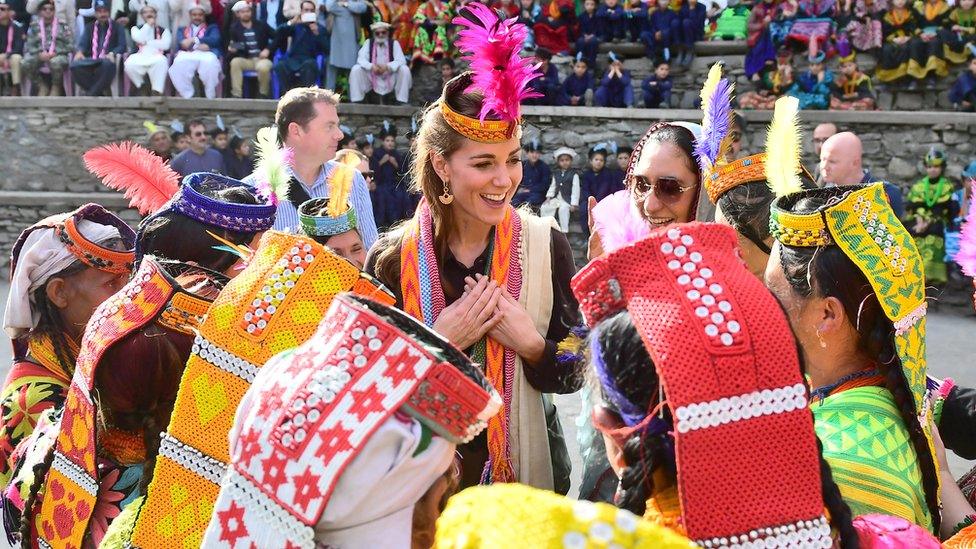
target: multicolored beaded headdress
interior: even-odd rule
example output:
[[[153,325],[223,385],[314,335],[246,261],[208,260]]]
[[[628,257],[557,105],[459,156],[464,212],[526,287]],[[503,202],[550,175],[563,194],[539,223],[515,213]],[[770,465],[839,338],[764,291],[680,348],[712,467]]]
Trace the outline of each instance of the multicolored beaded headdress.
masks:
[[[531,60],[520,56],[528,30],[526,26],[516,22],[518,18],[502,19],[488,6],[478,3],[469,3],[451,23],[461,27],[456,45],[464,54],[463,59],[470,63],[470,71],[456,77],[464,81],[471,80],[464,92],[480,92],[483,96],[482,106],[478,118],[468,117],[456,111],[450,106],[446,96],[447,84],[439,102],[439,108],[446,122],[456,131],[471,140],[486,143],[501,143],[513,137],[521,124],[521,100],[541,96],[527,87],[529,82],[541,74],[532,64]]]
[[[87,325],[75,371],[64,405],[51,468],[45,478],[40,512],[35,515],[34,524],[40,545],[44,547],[81,547],[89,540],[97,547],[101,539],[86,539],[99,491],[99,474],[97,468],[98,436],[96,424],[98,399],[93,396],[97,368],[106,351],[129,335],[154,322],[189,335],[198,326],[213,298],[226,281],[224,277],[188,265],[172,262],[161,262],[148,255],[129,283],[97,308]]]
[[[469,441],[486,427],[488,419],[499,411],[502,400],[475,364],[441,337],[401,311],[346,293],[337,297],[315,335],[299,348],[278,357],[266,367],[271,368],[279,381],[260,395],[259,403],[244,417],[237,417],[238,434],[233,443],[228,473],[223,478],[204,546],[219,541],[233,548],[262,547],[316,547],[315,529],[344,470],[357,456],[376,429],[399,410],[409,414],[438,435],[458,445]]]
[[[167,430],[163,435],[151,483],[133,535],[133,546],[160,547],[200,546],[229,456],[227,434],[231,429],[238,404],[258,371],[272,356],[300,345],[312,336],[336,294],[347,290],[392,305],[395,299],[389,292],[354,266],[307,236],[268,231],[264,235],[251,261],[226,287],[211,307],[197,337],[181,381],[174,410]],[[173,498],[175,493],[186,497]]]
[[[593,261],[573,278],[572,285],[588,325],[598,330],[600,321],[626,308],[657,369],[673,417],[678,486],[685,531],[695,543],[708,547],[738,546],[739,541],[778,547],[797,545],[831,547],[830,528],[824,515],[816,440],[795,342],[786,317],[772,295],[735,254],[737,238],[733,229],[724,225],[694,223],[656,230],[647,238]],[[644,409],[644,421],[658,416]]]
[[[57,237],[78,260],[90,267],[117,274],[129,274],[134,266],[134,253],[135,233],[124,221],[98,204],[90,203],[82,206],[73,211],[54,215],[41,220],[23,231],[14,244],[11,253],[10,273],[14,274],[21,250],[31,233],[40,229],[53,229]],[[107,248],[90,241],[78,230],[77,223],[83,220],[115,227],[121,237],[124,250]]]
[[[923,262],[914,240],[892,210],[882,184],[877,183],[866,186],[835,187],[795,193],[777,198],[771,206],[770,229],[773,236],[783,245],[797,247],[838,246],[850,260],[856,264],[872,286],[885,313],[895,327],[895,345],[917,412],[921,413],[925,407],[926,375],[925,340],[925,283]],[[815,211],[807,213],[795,213],[796,205],[806,197],[823,196],[827,203]]]
[[[299,221],[302,232],[310,236],[332,236],[356,229],[357,225],[356,213],[349,200],[353,181],[357,167],[361,162],[359,152],[348,150],[337,152],[336,159],[337,163],[330,174],[329,178],[330,198],[314,198],[302,203],[298,210]],[[325,207],[325,215],[317,215],[312,212],[320,212]]]

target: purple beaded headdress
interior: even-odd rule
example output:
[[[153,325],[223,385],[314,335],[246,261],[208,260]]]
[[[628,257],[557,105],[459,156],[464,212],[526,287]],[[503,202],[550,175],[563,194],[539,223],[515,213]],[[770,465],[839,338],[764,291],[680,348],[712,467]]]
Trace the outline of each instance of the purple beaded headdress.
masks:
[[[194,173],[185,177],[178,192],[161,211],[172,210],[205,224],[232,231],[250,233],[255,233],[271,229],[275,220],[276,206],[272,204],[241,204],[226,202],[208,195],[221,190],[240,187],[253,194],[255,190],[239,180],[215,173]]]

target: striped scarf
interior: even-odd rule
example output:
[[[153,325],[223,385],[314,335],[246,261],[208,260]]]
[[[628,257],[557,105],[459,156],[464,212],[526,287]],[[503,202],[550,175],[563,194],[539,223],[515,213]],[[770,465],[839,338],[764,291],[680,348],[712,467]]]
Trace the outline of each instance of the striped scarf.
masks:
[[[429,205],[424,199],[419,206],[416,215],[406,230],[401,247],[401,290],[403,298],[403,311],[420,320],[431,327],[446,305],[435,253],[433,220]],[[482,484],[517,481],[511,458],[509,426],[516,357],[516,353],[489,337],[476,344],[473,355],[480,359],[483,355],[486,377],[503,397],[503,411],[489,419],[487,433],[489,457],[482,475]],[[495,227],[491,255],[489,276],[518,301],[522,284],[521,247],[521,220],[513,208],[508,207],[502,222]]]

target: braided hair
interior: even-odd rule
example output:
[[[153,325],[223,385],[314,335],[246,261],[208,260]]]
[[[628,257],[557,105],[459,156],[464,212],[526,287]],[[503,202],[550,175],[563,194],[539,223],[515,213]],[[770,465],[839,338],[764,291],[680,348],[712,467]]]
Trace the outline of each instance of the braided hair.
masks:
[[[654,365],[628,311],[624,310],[602,321],[594,331],[602,356],[605,375],[597,372],[606,407],[623,412],[620,408],[648,410],[658,403],[660,382]],[[673,482],[677,477],[673,441],[666,431],[656,435],[639,431],[630,437],[622,446],[622,456],[625,466],[620,475],[617,506],[642,516],[646,510],[646,503],[654,490],[653,472],[660,469]],[[822,447],[818,438],[822,498],[831,518],[831,524],[840,534],[840,544],[843,549],[855,549],[859,547],[858,538],[853,526],[851,512],[833,479],[830,467],[822,455]],[[663,407],[662,418],[670,427],[673,423],[668,407]]]
[[[58,307],[48,298],[47,287],[51,280],[55,278],[66,278],[83,271],[89,267],[80,261],[76,261],[58,273],[52,276],[39,288],[34,291],[31,301],[32,309],[36,310],[39,316],[37,326],[27,334],[26,341],[47,339],[51,342],[58,365],[65,378],[69,379],[73,376],[75,359],[67,339],[70,331]],[[20,355],[26,355],[26,350],[21,349],[16,353]],[[21,360],[26,356],[18,356],[14,359]]]
[[[794,292],[805,299],[813,296],[834,297],[840,301],[848,318],[858,334],[857,350],[877,363],[885,381],[885,386],[892,395],[917,457],[926,501],[934,527],[937,532],[941,521],[938,499],[938,470],[914,406],[913,399],[894,345],[895,329],[886,315],[872,287],[858,266],[850,260],[840,248],[833,246],[817,248],[780,245],[780,258],[785,277]],[[793,210],[799,214],[815,212],[826,203],[829,195],[825,193],[813,195],[799,200]]]

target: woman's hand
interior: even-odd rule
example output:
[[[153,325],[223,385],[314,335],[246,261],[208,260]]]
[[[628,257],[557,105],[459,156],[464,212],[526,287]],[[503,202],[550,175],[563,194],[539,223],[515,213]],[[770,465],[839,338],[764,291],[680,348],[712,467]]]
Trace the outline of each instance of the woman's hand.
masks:
[[[501,313],[498,307],[502,291],[495,282],[485,278],[470,286],[462,297],[444,309],[433,325],[433,329],[447,339],[459,349],[466,349],[483,338],[486,333],[501,321]]]
[[[497,304],[500,321],[486,333],[507,348],[512,350],[530,364],[537,362],[541,359],[545,350],[545,339],[537,332],[534,321],[520,304],[506,291],[502,289]],[[489,278],[482,275],[476,275],[478,279],[477,283],[469,277],[466,280],[466,287],[482,283]]]

